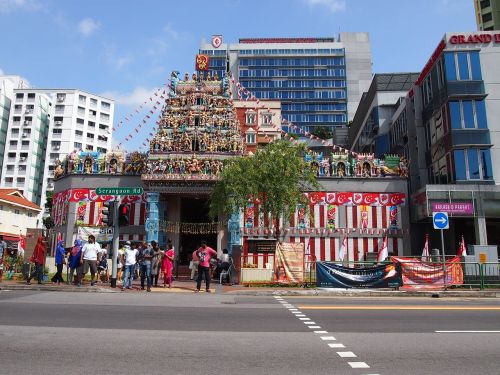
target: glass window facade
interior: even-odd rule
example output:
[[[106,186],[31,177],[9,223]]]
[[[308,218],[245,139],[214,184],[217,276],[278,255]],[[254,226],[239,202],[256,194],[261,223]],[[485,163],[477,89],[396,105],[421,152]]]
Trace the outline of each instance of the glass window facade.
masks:
[[[241,85],[246,88],[258,99],[280,100],[282,105],[282,120],[291,122],[297,126],[309,132],[313,126],[342,127],[347,125],[347,90],[345,52],[344,48],[294,48],[292,43],[289,48],[276,48],[272,45],[264,49],[249,45],[248,48],[238,50],[237,67],[237,78]],[[226,49],[214,50],[199,50],[199,53],[210,55],[209,68],[212,74],[216,72],[221,78],[225,73],[228,58]],[[314,44],[310,47],[318,47]],[[282,129],[288,130],[286,126]]]
[[[489,149],[484,149],[468,148],[470,149],[458,150],[453,150],[454,164],[454,175],[455,181],[478,180],[493,180],[492,172],[491,155]]]
[[[453,81],[482,80],[479,52],[477,51],[473,51],[469,52],[448,52],[444,53],[444,59],[446,75],[448,81]]]
[[[486,113],[484,100],[463,100],[459,101],[449,101],[449,107],[451,126],[452,129],[487,129]]]

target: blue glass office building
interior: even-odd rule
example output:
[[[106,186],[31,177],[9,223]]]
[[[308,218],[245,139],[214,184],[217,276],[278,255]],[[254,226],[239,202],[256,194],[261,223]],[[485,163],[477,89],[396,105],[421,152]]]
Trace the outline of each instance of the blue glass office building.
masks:
[[[368,88],[371,78],[371,53],[368,35],[364,33],[341,33],[338,41],[333,38],[280,38],[240,39],[238,44],[223,44],[218,48],[203,42],[199,51],[210,56],[210,70],[216,72],[220,77],[228,68],[234,77],[257,98],[262,99],[280,100],[282,104],[282,115],[284,119],[308,131],[317,126],[325,126],[332,129],[345,127],[353,117],[363,91]]]

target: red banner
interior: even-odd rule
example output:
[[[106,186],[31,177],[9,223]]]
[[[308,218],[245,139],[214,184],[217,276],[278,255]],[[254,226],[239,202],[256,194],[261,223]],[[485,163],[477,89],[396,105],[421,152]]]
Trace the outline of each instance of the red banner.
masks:
[[[208,71],[209,67],[209,55],[199,54],[197,55],[196,56],[196,70],[199,71]]]
[[[444,284],[443,264],[438,263],[424,262],[421,261],[416,258],[392,257],[392,262],[399,262],[401,265],[402,278],[404,287],[415,289],[423,289],[442,288]],[[454,257],[446,262],[446,285],[463,285],[463,271],[460,262],[460,257]]]
[[[364,193],[342,192],[324,192],[322,193],[309,193],[308,197],[311,204],[316,204],[326,202],[326,204],[330,204],[340,206],[397,206],[405,204],[406,196],[404,193]]]

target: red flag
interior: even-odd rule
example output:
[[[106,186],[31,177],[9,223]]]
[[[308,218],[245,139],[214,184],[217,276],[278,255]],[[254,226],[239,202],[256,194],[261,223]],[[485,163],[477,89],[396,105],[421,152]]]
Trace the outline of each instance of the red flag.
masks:
[[[429,261],[429,237],[427,233],[426,235],[424,247],[421,258],[422,261]]]
[[[467,256],[467,251],[465,242],[464,237],[463,235],[462,235],[460,243],[459,248],[457,251],[457,256],[461,257],[463,256]]]
[[[388,256],[387,235],[384,239],[381,249],[379,251],[377,258],[377,262],[380,263],[384,261],[385,261]]]

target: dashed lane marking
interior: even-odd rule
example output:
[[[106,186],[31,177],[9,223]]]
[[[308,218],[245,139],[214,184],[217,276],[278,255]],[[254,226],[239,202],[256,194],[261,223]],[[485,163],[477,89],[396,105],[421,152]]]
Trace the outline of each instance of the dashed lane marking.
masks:
[[[344,351],[342,352],[337,352],[338,355],[342,358],[354,358],[358,356],[351,351]]]
[[[337,339],[333,336],[324,336],[320,337],[323,341],[334,341]]]
[[[341,343],[331,343],[327,345],[331,348],[345,348],[345,346]]]
[[[348,363],[351,367],[352,368],[369,368],[371,367],[364,362],[348,362]]]
[[[425,310],[462,311],[500,311],[500,306],[425,306],[427,305],[419,306],[416,305],[412,306],[405,306],[407,305],[399,306],[389,305],[385,306],[375,305],[366,305],[364,306],[350,305],[299,305],[298,308],[305,310]]]

